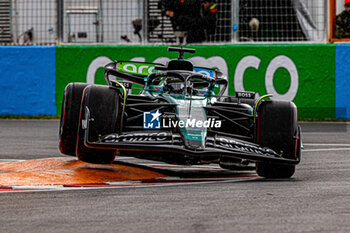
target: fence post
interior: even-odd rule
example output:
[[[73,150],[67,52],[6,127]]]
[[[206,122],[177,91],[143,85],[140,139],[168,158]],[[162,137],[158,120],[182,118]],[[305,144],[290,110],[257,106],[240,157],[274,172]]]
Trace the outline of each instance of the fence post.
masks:
[[[232,0],[231,7],[233,8],[231,9],[232,15],[231,28],[232,38],[231,42],[234,43],[236,43],[238,40],[240,27],[239,29],[239,6],[240,8],[239,0]]]
[[[57,44],[63,42],[63,36],[64,20],[64,0],[56,0],[57,6]]]
[[[142,44],[148,44],[148,17],[149,19],[148,14],[148,2],[147,0],[143,0],[143,12],[142,23],[143,21],[142,29],[143,39]]]

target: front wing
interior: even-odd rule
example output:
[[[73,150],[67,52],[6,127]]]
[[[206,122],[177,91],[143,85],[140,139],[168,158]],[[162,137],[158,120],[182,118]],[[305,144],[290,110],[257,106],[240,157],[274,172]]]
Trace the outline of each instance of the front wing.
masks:
[[[85,137],[84,142],[86,147],[98,149],[109,149],[133,151],[165,152],[163,154],[176,154],[197,157],[203,156],[208,157],[228,157],[238,159],[243,159],[256,162],[270,162],[282,164],[295,165],[300,162],[298,156],[294,159],[290,159],[284,158],[269,148],[259,146],[259,145],[241,140],[232,138],[219,136],[215,137],[207,137],[206,142],[206,146],[204,150],[197,150],[189,149],[185,147],[180,134],[175,134],[170,131],[150,131],[146,133],[140,132],[133,132],[118,134],[117,133],[102,136],[99,141],[95,142],[88,141],[89,136],[88,123],[85,128]]]

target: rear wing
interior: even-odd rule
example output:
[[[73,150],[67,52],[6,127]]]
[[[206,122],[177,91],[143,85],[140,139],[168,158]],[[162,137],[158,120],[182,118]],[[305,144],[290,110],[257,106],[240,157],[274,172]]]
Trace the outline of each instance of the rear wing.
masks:
[[[161,64],[150,63],[138,62],[115,61],[108,64],[104,67],[105,71],[105,77],[108,84],[109,82],[109,77],[108,79],[109,74],[116,76],[116,77],[124,79],[131,82],[143,85],[145,85],[144,77],[146,77],[150,74],[154,72],[158,72],[155,69],[156,66],[161,66]]]
[[[124,61],[117,61],[110,63],[105,66],[105,73],[106,79],[109,73],[115,76],[135,83],[144,85],[145,83],[144,78],[148,76],[153,73],[164,70],[167,70],[167,67],[161,64],[153,63],[140,62]],[[220,78],[223,74],[217,69],[212,69],[201,67],[193,67],[193,72],[199,73],[213,78]]]

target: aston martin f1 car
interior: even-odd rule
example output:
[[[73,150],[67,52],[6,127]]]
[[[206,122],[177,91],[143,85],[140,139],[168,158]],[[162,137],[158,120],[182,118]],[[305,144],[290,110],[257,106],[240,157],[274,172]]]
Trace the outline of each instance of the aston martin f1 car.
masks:
[[[130,156],[144,159],[157,160],[169,163],[193,165],[198,164],[218,163],[221,167],[231,169],[242,169],[255,164],[257,175],[269,178],[289,178],[295,173],[295,165],[300,162],[301,150],[301,130],[297,123],[297,109],[294,103],[287,101],[266,100],[271,95],[259,96],[252,92],[236,92],[236,96],[224,96],[223,94],[228,85],[227,80],[219,70],[195,66],[189,61],[183,58],[183,53],[194,53],[195,49],[169,48],[168,51],[180,53],[178,59],[171,60],[166,65],[125,61],[116,61],[105,65],[105,78],[108,85],[100,85],[81,83],[70,83],[65,87],[60,125],[59,148],[63,154],[77,156],[80,160],[91,163],[112,163],[116,156]]]

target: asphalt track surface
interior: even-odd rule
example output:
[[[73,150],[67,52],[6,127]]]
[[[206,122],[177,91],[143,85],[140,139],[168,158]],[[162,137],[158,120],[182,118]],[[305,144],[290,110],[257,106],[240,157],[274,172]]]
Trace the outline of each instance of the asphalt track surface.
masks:
[[[302,123],[304,148],[302,154],[302,162],[297,168],[296,174],[291,179],[275,180],[256,178],[229,180],[225,182],[190,182],[153,186],[114,188],[88,188],[82,187],[50,191],[0,192],[0,232],[350,232],[350,125],[343,123]],[[58,127],[59,122],[54,120],[0,120],[0,161],[7,162],[14,160],[29,160],[47,158],[64,157],[57,149]],[[137,164],[155,164],[147,161],[126,158],[126,163]],[[192,170],[178,169],[189,179],[192,175]],[[202,171],[209,170],[213,173],[213,167],[207,166]]]

